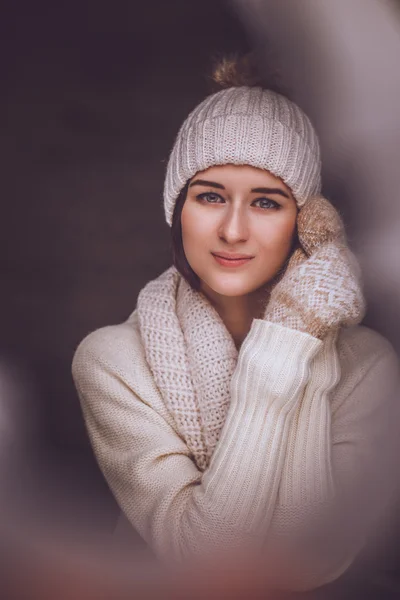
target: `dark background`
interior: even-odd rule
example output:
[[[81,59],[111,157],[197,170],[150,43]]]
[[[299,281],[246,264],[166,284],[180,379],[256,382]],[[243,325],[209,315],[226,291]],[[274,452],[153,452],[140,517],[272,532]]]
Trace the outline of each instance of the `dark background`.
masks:
[[[165,221],[162,199],[163,181],[168,155],[180,125],[193,107],[214,89],[210,77],[214,60],[224,54],[249,51],[253,45],[239,20],[222,1],[157,0],[71,1],[10,2],[0,13],[0,62],[2,75],[0,152],[2,177],[0,241],[1,288],[0,363],[11,367],[20,385],[27,387],[25,410],[29,436],[18,461],[11,451],[7,481],[1,485],[10,489],[11,503],[20,499],[23,512],[28,505],[34,519],[55,516],[55,521],[76,529],[104,528],[109,532],[119,511],[98,469],[87,438],[71,374],[71,360],[78,343],[93,329],[125,320],[134,309],[140,288],[170,266],[169,228]]]
[[[32,498],[32,488],[38,489],[38,504],[67,514],[73,524],[80,514],[84,521],[99,511],[115,516],[116,508],[92,456],[70,372],[73,352],[84,336],[96,328],[124,320],[134,310],[138,293],[146,282],[155,277],[170,265],[169,228],[165,221],[161,194],[166,163],[177,130],[190,110],[212,89],[210,76],[214,59],[225,53],[247,51],[251,46],[240,23],[221,1],[190,2],[186,0],[147,2],[119,0],[113,2],[79,1],[12,2],[2,10],[0,22],[0,63],[2,67],[1,122],[2,205],[0,246],[1,276],[1,330],[0,353],[3,363],[18,367],[18,382],[29,381],[28,413],[33,433],[29,449],[13,474],[24,493]]]

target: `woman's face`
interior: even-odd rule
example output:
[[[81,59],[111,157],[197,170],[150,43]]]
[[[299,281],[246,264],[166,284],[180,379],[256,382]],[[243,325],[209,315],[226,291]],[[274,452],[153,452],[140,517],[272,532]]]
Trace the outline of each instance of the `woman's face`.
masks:
[[[283,265],[289,254],[295,232],[297,213],[297,206],[290,190],[281,179],[264,170],[245,165],[224,165],[212,167],[196,174],[190,181],[187,196],[181,213],[182,236],[184,251],[190,266],[200,279],[202,291],[210,289],[218,294],[226,296],[241,296],[255,291],[272,279]],[[237,253],[253,257],[242,265],[232,262],[227,266],[218,262],[214,255],[221,253]]]

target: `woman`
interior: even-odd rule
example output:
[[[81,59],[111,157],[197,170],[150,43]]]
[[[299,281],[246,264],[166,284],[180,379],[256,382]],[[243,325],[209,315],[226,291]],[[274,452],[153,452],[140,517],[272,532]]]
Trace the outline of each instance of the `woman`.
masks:
[[[165,215],[172,232],[174,265],[141,289],[134,312],[126,322],[92,332],[79,346],[73,359],[73,374],[91,441],[101,469],[125,515],[158,556],[166,560],[207,553],[211,549],[257,544],[272,556],[280,548],[282,564],[290,565],[292,589],[308,589],[336,579],[354,561],[372,524],[382,513],[391,494],[380,468],[389,460],[393,439],[386,427],[398,408],[394,400],[398,374],[398,360],[390,344],[376,332],[360,325],[365,310],[358,266],[346,243],[343,223],[334,208],[321,194],[319,142],[311,123],[301,109],[281,94],[257,86],[243,85],[234,66],[223,64],[218,76],[225,89],[206,98],[188,117],[179,131],[168,163],[164,194]],[[371,496],[367,510],[351,510],[366,492]],[[371,494],[379,484],[379,494]]]

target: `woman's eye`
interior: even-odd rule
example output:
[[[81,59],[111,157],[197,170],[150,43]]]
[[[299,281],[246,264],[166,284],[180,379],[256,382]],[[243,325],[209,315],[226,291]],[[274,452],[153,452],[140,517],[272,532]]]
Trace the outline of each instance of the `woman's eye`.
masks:
[[[222,199],[220,195],[215,193],[209,192],[211,193],[203,193],[197,196],[198,199],[204,200],[209,203],[214,203],[218,202],[218,200]]]
[[[279,209],[280,205],[276,202],[267,198],[261,198],[259,199],[254,201],[255,203],[259,203],[260,207],[266,209]]]

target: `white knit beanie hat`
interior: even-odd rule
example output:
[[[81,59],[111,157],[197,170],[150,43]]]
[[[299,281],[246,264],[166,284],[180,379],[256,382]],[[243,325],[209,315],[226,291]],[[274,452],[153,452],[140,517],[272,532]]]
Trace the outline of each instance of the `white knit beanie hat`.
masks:
[[[180,129],[170,156],[167,168],[164,190],[164,206],[167,223],[171,226],[174,207],[179,194],[188,181],[198,172],[213,166],[227,164],[248,165],[267,170],[276,176],[280,177],[291,190],[299,207],[303,205],[307,198],[320,192],[321,184],[321,167],[319,142],[315,131],[309,119],[298,106],[279,93],[259,87],[240,86],[228,88],[209,96],[192,111]]]

